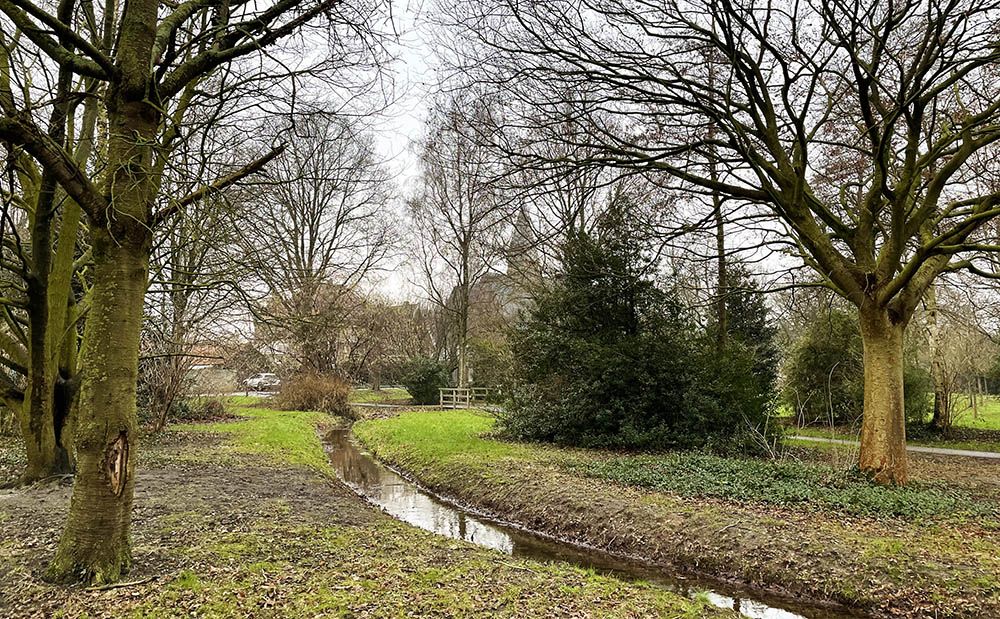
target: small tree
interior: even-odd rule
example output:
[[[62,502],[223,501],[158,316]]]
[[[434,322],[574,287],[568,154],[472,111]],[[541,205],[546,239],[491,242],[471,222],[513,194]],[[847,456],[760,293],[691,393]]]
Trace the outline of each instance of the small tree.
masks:
[[[495,151],[481,144],[476,134],[490,114],[489,101],[474,99],[471,93],[461,93],[445,102],[443,110],[436,111],[429,122],[427,134],[420,145],[420,160],[422,175],[422,190],[408,206],[417,234],[415,252],[421,271],[421,286],[448,322],[446,331],[456,360],[458,386],[467,388],[470,378],[469,350],[470,322],[474,288],[494,269],[502,254],[500,236],[510,214],[494,183],[498,170]]]
[[[420,357],[411,360],[403,370],[401,382],[410,394],[414,404],[435,404],[439,402],[440,389],[449,386],[448,371],[438,362],[432,359],[424,357]]]

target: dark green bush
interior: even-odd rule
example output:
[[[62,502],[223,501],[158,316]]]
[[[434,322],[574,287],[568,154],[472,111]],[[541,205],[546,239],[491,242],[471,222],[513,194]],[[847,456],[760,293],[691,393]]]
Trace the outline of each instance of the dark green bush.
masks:
[[[468,348],[469,352],[470,364],[473,369],[472,376],[472,386],[491,389],[491,396],[496,393],[505,392],[511,381],[512,358],[509,344],[504,338],[474,338],[470,340]]]
[[[448,387],[449,379],[447,370],[438,362],[430,358],[418,357],[409,361],[403,371],[401,382],[410,394],[415,404],[435,404],[439,402],[439,389]]]
[[[314,374],[298,374],[283,384],[280,391],[274,398],[275,405],[279,410],[319,411],[350,418],[354,415],[348,401],[351,388],[348,382],[337,376]]]
[[[752,449],[756,442],[751,427],[764,432],[772,398],[769,387],[754,371],[756,360],[750,348],[736,341],[720,353],[713,339],[697,330],[676,298],[643,276],[642,259],[628,239],[611,234],[601,237],[580,235],[565,246],[564,274],[536,300],[535,307],[511,335],[514,364],[510,403],[499,419],[500,431],[515,438],[591,447],[655,449],[677,447],[705,447],[727,451]]]
[[[857,318],[853,313],[835,309],[827,314],[818,315],[794,346],[785,364],[785,383],[782,396],[785,402],[797,414],[799,423],[807,425],[816,424],[850,425],[859,423],[863,411],[864,389],[863,349]],[[904,404],[908,424],[920,423],[926,416],[930,406],[928,393],[931,389],[929,373],[910,361],[916,355],[907,353],[904,368]]]

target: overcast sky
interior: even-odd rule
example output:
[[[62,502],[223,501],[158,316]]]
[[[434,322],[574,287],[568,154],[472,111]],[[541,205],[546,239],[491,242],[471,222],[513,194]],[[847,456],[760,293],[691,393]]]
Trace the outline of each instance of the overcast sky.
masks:
[[[389,69],[394,87],[393,100],[378,120],[374,128],[378,149],[394,176],[400,201],[397,206],[402,207],[402,201],[413,192],[418,175],[414,143],[421,136],[427,113],[427,104],[433,81],[433,54],[428,39],[427,25],[425,19],[429,2],[425,0],[392,0],[394,28],[398,34],[393,51],[396,60]],[[397,300],[414,300],[422,296],[419,290],[411,284],[415,272],[406,265],[405,255],[398,255],[387,264],[385,272],[375,273],[369,282],[376,291]]]
[[[433,84],[432,51],[427,42],[426,0],[393,0],[393,18],[398,37],[394,51],[396,60],[390,68],[395,88],[394,99],[376,127],[380,151],[395,173],[402,190],[410,187],[417,174],[416,165],[412,144],[421,134],[426,114],[426,103],[430,89]]]

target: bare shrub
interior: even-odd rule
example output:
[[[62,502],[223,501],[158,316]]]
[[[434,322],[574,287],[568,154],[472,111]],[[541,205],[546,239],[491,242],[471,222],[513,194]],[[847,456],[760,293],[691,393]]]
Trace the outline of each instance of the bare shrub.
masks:
[[[318,411],[346,417],[353,417],[352,411],[348,403],[348,398],[351,388],[349,384],[341,378],[334,376],[310,373],[296,376],[283,384],[281,390],[274,398],[275,406],[282,410],[295,410]]]

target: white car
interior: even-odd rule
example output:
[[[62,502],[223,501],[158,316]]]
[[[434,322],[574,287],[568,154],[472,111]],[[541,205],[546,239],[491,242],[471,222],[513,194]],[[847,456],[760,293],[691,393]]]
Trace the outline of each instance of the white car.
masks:
[[[280,386],[281,382],[277,375],[272,373],[260,373],[250,377],[243,382],[248,390],[260,391],[264,391],[276,389]]]

